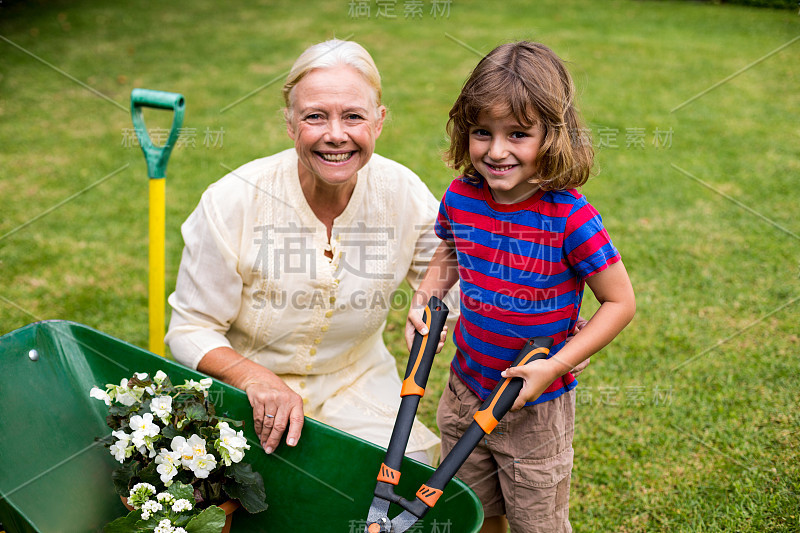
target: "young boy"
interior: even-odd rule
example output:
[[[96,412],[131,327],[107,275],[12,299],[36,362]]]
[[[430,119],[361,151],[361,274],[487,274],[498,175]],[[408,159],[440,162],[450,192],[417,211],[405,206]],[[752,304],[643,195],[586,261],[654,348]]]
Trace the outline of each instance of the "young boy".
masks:
[[[498,47],[478,63],[450,112],[448,160],[463,176],[452,182],[441,203],[435,230],[442,241],[414,298],[405,333],[410,346],[415,328],[425,334],[419,310],[430,296],[442,297],[458,279],[461,283],[461,315],[453,333],[456,346],[448,387],[440,402],[437,417],[445,456],[472,421],[472,416],[502,377],[521,377],[525,383],[511,411],[474,451],[457,474],[481,499],[486,517],[482,531],[513,532],[571,532],[568,516],[569,482],[572,463],[576,379],[569,372],[611,341],[633,318],[636,300],[627,273],[598,213],[576,189],[587,181],[594,160],[591,146],[580,135],[580,118],[573,104],[574,85],[561,60],[546,46],[522,41]],[[507,369],[521,347],[532,336],[550,336],[554,342],[550,358]],[[566,337],[574,332],[586,284],[601,304],[588,323],[566,344]]]

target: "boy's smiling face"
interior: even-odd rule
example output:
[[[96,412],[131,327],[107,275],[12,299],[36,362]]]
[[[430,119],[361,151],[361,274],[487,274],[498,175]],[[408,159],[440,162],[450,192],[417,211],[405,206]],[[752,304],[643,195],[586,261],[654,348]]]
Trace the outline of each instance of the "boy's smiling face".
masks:
[[[532,196],[539,188],[538,184],[528,182],[532,178],[536,178],[538,171],[537,157],[544,139],[544,132],[539,122],[533,126],[522,126],[507,110],[494,108],[480,112],[476,125],[469,128],[469,151],[471,161],[474,167],[485,179],[496,202],[505,204],[518,203]]]

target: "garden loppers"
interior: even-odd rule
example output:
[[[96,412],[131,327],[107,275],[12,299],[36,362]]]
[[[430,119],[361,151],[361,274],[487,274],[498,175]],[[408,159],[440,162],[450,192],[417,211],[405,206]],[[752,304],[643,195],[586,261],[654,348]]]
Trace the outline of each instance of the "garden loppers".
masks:
[[[394,488],[398,483],[400,475],[399,468],[410,431],[411,424],[431,366],[430,361],[424,374],[420,372],[419,377],[424,379],[420,386],[422,390],[417,398],[408,405],[413,405],[414,411],[410,412],[402,410],[408,396],[404,396],[387,452],[385,462],[381,465],[372,503],[365,527],[365,533],[403,533],[409,529],[433,507],[447,485],[482,438],[493,430],[503,416],[510,410],[523,385],[522,378],[506,378],[500,381],[475,414],[471,424],[429,479],[417,492],[415,500],[411,501],[395,494]],[[526,342],[510,366],[523,365],[535,360],[547,358],[553,343],[551,337],[533,337]],[[425,363],[413,362],[427,354],[419,355],[412,349],[408,368],[425,367]],[[404,510],[392,520],[387,516],[391,502],[398,505]],[[418,332],[415,337],[414,347],[416,347],[420,336]],[[439,339],[433,329],[429,328],[435,339]],[[406,380],[410,376],[407,369]],[[397,431],[401,425],[405,428]],[[426,307],[426,314],[431,314]]]

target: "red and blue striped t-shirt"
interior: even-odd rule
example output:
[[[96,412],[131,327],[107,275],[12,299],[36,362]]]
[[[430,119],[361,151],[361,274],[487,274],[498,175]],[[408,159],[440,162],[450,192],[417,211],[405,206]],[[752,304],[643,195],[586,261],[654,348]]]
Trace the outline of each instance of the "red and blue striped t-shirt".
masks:
[[[470,389],[484,401],[501,378],[500,373],[509,366],[527,339],[534,336],[551,336],[554,340],[551,357],[563,347],[568,333],[573,330],[580,311],[585,279],[620,260],[620,256],[603,226],[600,215],[577,190],[538,191],[531,197],[517,204],[498,204],[483,179],[476,183],[460,177],[452,182],[441,203],[435,229],[440,238],[454,244],[459,266],[461,298],[461,314],[455,329],[454,339],[457,349],[451,368]],[[557,380],[531,405],[553,399],[577,386],[575,378],[569,373]]]

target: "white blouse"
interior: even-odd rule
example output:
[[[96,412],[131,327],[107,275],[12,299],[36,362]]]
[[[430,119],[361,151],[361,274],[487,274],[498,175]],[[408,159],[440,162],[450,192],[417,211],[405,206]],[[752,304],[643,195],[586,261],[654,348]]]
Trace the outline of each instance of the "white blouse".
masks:
[[[381,338],[390,308],[408,308],[407,294],[396,290],[405,278],[415,290],[421,280],[428,262],[440,241],[432,230],[439,204],[423,182],[410,169],[376,154],[360,172],[346,210],[334,221],[329,245],[325,225],[315,217],[299,185],[297,152],[291,149],[244,165],[210,186],[182,228],[185,244],[175,291],[169,298],[173,311],[166,341],[177,361],[194,369],[205,354],[216,347],[229,347],[276,373],[303,398],[306,415],[385,447],[388,443],[399,403],[400,381],[393,358]],[[406,452],[426,451],[432,460],[438,452],[438,438],[417,420]],[[446,301],[453,317],[457,310],[457,291],[452,291]],[[324,251],[332,250],[333,260],[325,256]]]

